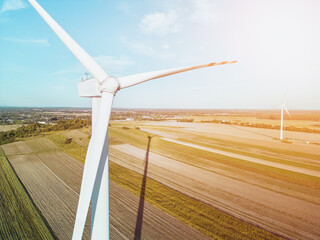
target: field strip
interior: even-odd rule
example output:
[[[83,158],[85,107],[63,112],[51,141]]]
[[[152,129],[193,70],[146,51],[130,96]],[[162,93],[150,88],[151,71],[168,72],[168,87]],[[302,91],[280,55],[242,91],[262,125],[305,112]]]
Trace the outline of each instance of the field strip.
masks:
[[[144,217],[146,220],[144,225],[151,225],[149,226],[144,226],[149,231],[148,235],[152,234],[150,239],[159,239],[160,235],[164,239],[174,239],[177,233],[172,227],[171,225],[175,225],[176,229],[181,229],[183,224],[170,216],[162,216],[165,214],[161,211],[157,210],[151,205],[145,208]],[[128,228],[129,224],[132,231],[126,238],[131,235],[134,230],[137,211],[136,206],[138,206],[138,202],[139,198],[124,191],[117,186],[113,186],[111,190],[110,202],[121,206],[118,207],[124,209],[124,206],[130,206],[125,214],[127,222],[129,217],[133,218],[128,222],[130,223],[125,225],[125,228]],[[69,173],[59,174],[59,176],[53,171],[44,163],[50,172],[57,178],[58,178],[63,185],[74,192],[79,197],[79,193],[71,189],[69,185],[65,183],[63,179],[66,179],[66,174],[70,175],[71,171],[69,169]],[[190,229],[188,232],[188,236],[193,235],[199,239],[200,235],[196,232],[194,232]],[[64,158],[66,167],[70,162],[73,166],[75,160],[69,157],[68,161]],[[41,154],[42,158],[49,158],[48,154],[52,156],[54,160],[54,154],[47,153],[47,155]],[[111,222],[114,217],[118,215],[118,211],[112,215]],[[160,217],[160,216],[166,219],[165,227],[163,222]],[[76,177],[79,183],[81,180],[81,175]],[[178,235],[186,239],[188,238],[181,233]],[[160,228],[167,229],[164,231],[159,231]],[[122,216],[120,221],[125,222],[125,221]],[[207,237],[202,236],[203,240]],[[62,167],[61,163],[57,163]],[[112,182],[110,185],[114,185]],[[158,226],[155,229],[154,226]]]
[[[76,211],[78,195],[69,187],[62,183],[61,179],[57,178],[37,156],[33,155],[14,155],[8,157],[8,158],[20,179],[28,191],[34,202],[48,222],[50,226],[58,238],[62,240],[66,240],[71,239],[73,229],[74,217],[75,211]],[[90,235],[88,231],[85,231],[86,239],[89,239]]]
[[[24,142],[31,148],[33,152],[53,151],[58,149],[57,146],[48,139],[46,138],[35,138],[33,139],[29,139],[25,141]]]
[[[71,239],[76,210],[79,194],[82,175],[83,164],[61,151],[52,151],[45,146],[50,142],[33,141],[31,143],[35,149],[41,150],[41,153],[33,154],[15,154],[8,157],[20,179],[29,193],[31,197],[41,212],[48,222],[53,231],[60,240],[66,240]],[[111,239],[133,239],[135,232],[137,221],[137,215],[140,201],[140,197],[132,193],[115,183],[110,182],[110,235]],[[143,220],[144,218],[141,234],[142,239],[177,239],[177,237],[183,239],[209,239],[207,236],[161,210],[146,201],[144,205]],[[89,225],[90,213],[90,209],[85,230],[84,239],[90,239]],[[45,147],[49,152],[43,152]],[[15,144],[13,150],[17,150]]]
[[[274,154],[270,152],[256,151],[252,149],[238,149],[233,147],[229,147],[218,145],[215,143],[201,139],[194,139],[190,140],[187,138],[177,138],[176,140],[183,142],[199,145],[206,147],[237,154],[246,156],[254,158],[261,159],[272,162],[280,163],[285,165],[289,165],[300,168],[304,169],[308,169],[320,172],[320,160],[314,160],[301,158],[292,158],[292,156],[285,155],[281,154]],[[320,154],[318,158],[320,159]]]
[[[29,196],[17,176],[6,157],[2,153],[1,146],[0,148],[0,200],[0,239],[45,239],[49,240],[54,238],[47,225]]]
[[[207,236],[192,228],[156,207],[146,201],[144,202],[143,217],[143,222],[141,235],[141,239],[190,239],[188,240],[197,239],[209,239]],[[128,191],[113,181],[110,181],[110,209],[111,231],[116,228],[116,232],[112,233],[119,235],[120,239],[135,239],[134,234],[137,222],[137,215],[140,197]],[[110,239],[116,239],[115,237]]]
[[[41,161],[48,171],[49,171],[58,179],[60,183],[66,187],[67,189],[71,191],[78,196],[80,195],[71,187],[67,184],[66,184],[64,180],[59,177],[61,176],[59,176],[54,172],[41,160],[39,156],[36,155],[37,158]]]
[[[320,177],[320,172],[307,169],[305,169],[284,164],[272,162],[247,156],[220,150],[218,149],[211,148],[189,143],[184,142],[177,140],[165,138],[161,138],[164,140],[175,143],[202,150],[222,155],[239,159],[251,162],[265,165],[286,170],[300,173],[312,176],[319,177]]]
[[[319,148],[316,152],[314,146],[303,146],[301,149],[301,145],[291,144],[279,144],[279,142],[261,142],[258,140],[254,142],[252,140],[248,141],[243,139],[235,138],[220,138],[213,133],[193,132],[184,132],[181,130],[174,129],[174,130],[167,127],[163,127],[160,131],[155,131],[145,128],[140,128],[142,131],[160,136],[160,137],[185,141],[185,139],[195,142],[201,142],[206,144],[202,146],[211,145],[210,147],[217,148],[221,150],[230,151],[236,153],[240,151],[250,152],[264,156],[274,157],[280,160],[289,161],[312,166],[320,166],[320,155]],[[295,146],[295,148],[291,147]]]
[[[219,135],[227,135],[233,137],[238,137],[250,139],[259,140],[274,141],[271,139],[279,137],[279,130],[272,129],[256,128],[247,127],[241,126],[237,126],[237,128],[231,127],[233,125],[226,124],[204,123],[200,123],[194,122],[190,123],[186,122],[166,121],[156,121],[152,122],[148,121],[150,122],[140,124],[155,126],[177,127],[184,128],[183,131],[189,131],[207,133],[213,133]],[[320,143],[320,139],[319,134],[301,132],[285,131],[285,137],[292,139],[297,139],[301,141],[308,141]],[[245,130],[246,134],[243,134]]]
[[[82,174],[83,170],[83,164],[76,160],[71,157],[65,153],[60,151],[58,151],[54,153],[41,153],[37,154],[37,155],[45,165],[49,168],[64,182],[70,187],[78,193],[80,192]],[[69,176],[71,175],[72,177]]]
[[[320,211],[319,205],[269,190],[215,173],[150,152],[149,159],[148,176],[176,190],[217,207],[235,216],[268,229],[273,232],[277,232],[293,239],[316,239],[320,235],[315,229],[319,228],[320,217],[318,214]],[[111,160],[122,166],[142,174],[143,168],[143,162],[146,154],[145,150],[127,144],[111,146]],[[118,151],[122,152],[119,155]],[[117,150],[116,153],[113,149]]]
[[[5,154],[6,155],[23,154],[27,154],[32,153],[32,149],[28,146],[26,142],[18,141],[20,142],[9,143],[11,144],[6,144],[1,146]]]

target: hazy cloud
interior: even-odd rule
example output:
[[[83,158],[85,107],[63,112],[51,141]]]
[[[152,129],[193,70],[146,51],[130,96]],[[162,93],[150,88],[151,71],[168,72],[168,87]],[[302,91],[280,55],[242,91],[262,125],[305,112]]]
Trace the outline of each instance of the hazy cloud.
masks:
[[[168,45],[161,46],[161,52],[159,49],[159,51],[150,46],[146,45],[147,44],[141,43],[131,42],[125,39],[122,39],[122,42],[128,47],[134,51],[139,54],[153,56],[153,57],[164,58],[174,58],[176,54],[166,51],[171,47]]]
[[[131,60],[127,57],[115,57],[111,56],[99,55],[98,57],[94,57],[95,60],[100,64],[102,68],[106,69],[107,72],[120,73],[124,71],[126,67],[131,66],[135,64],[135,62]]]
[[[160,47],[165,50],[171,49],[170,48],[171,46],[167,44],[165,44]]]
[[[119,10],[124,11],[122,12],[128,13],[132,11],[132,9],[131,5],[127,4],[129,3],[123,2],[118,3],[118,6],[117,6]]]
[[[206,0],[192,0],[192,11],[191,18],[194,22],[205,25],[210,24],[218,20],[216,15],[217,9],[214,1]]]
[[[110,56],[100,55],[96,57],[93,57],[102,68],[106,70],[107,73],[112,74],[120,74],[124,71],[125,71],[126,67],[131,66],[135,64],[135,62],[131,60],[127,57],[116,57]],[[85,77],[84,72],[85,74],[86,70],[81,64],[78,64],[71,69],[63,70],[57,72],[54,74],[61,75],[72,75],[76,74],[80,76],[78,78]]]
[[[6,11],[22,9],[22,8],[26,8],[27,6],[27,5],[24,1],[20,0],[4,0],[4,1],[1,8],[0,13],[2,13]]]
[[[47,39],[27,39],[11,38],[2,38],[3,40],[13,42],[29,44],[35,44],[47,47],[50,46],[50,45]]]
[[[139,25],[140,28],[143,32],[148,33],[154,33],[160,35],[164,35],[171,32],[177,32],[179,29],[179,25],[177,24],[177,20],[178,16],[175,10],[169,10],[166,12],[157,12],[145,15]]]

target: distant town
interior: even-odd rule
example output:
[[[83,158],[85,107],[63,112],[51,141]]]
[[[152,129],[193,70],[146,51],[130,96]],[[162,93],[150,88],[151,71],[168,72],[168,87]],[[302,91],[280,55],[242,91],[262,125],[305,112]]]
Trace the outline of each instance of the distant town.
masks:
[[[225,110],[221,109],[217,110],[195,109],[124,109],[116,108],[112,110],[111,121],[165,121],[188,122],[209,123],[235,125],[247,127],[274,129],[280,129],[280,110]],[[36,123],[41,124],[55,124],[59,122],[76,119],[85,120],[91,119],[91,108],[33,108],[11,107],[0,107],[0,132],[16,129],[22,126]],[[291,116],[286,115],[287,122],[284,129],[290,131],[316,133],[320,134],[320,111],[312,110],[291,110]]]

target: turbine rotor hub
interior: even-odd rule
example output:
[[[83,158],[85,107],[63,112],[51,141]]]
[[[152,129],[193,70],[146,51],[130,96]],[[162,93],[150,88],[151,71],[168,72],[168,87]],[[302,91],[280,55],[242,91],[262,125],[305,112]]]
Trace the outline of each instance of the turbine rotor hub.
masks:
[[[99,88],[100,92],[109,92],[113,94],[113,95],[117,94],[115,93],[120,90],[120,81],[115,77],[109,76],[111,77],[106,78],[101,84],[100,82]]]

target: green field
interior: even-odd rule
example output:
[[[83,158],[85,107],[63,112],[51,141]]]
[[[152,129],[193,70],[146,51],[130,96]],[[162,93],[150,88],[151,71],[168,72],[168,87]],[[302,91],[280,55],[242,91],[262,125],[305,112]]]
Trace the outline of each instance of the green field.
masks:
[[[35,239],[55,239],[41,216],[38,212],[13,170],[3,153],[0,147],[0,220],[0,239],[6,240]]]

